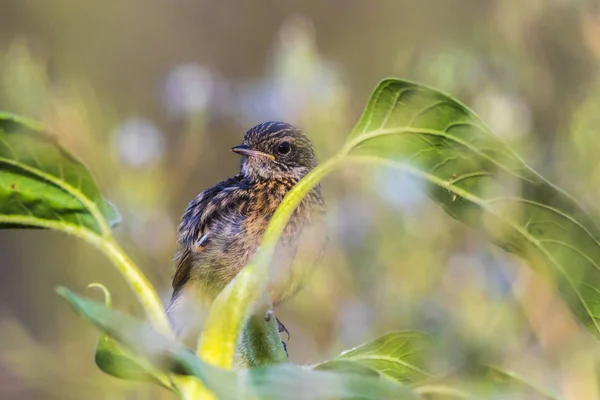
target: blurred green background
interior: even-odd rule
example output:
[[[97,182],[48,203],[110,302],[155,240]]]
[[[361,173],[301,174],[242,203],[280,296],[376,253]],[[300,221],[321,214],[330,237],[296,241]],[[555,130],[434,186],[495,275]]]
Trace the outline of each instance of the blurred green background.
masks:
[[[283,120],[297,125],[312,137],[321,161],[340,147],[378,81],[388,75],[415,80],[451,93],[478,112],[495,133],[513,145],[535,170],[574,194],[596,215],[600,214],[600,163],[600,2],[589,0],[555,0],[303,1],[109,0],[101,2],[74,0],[0,0],[0,109],[39,119],[90,167],[107,197],[121,210],[124,221],[115,233],[164,298],[168,302],[179,216],[195,194],[236,172],[240,159],[229,151],[250,127],[266,120]],[[555,293],[515,259],[483,241],[477,234],[448,217],[410,180],[389,171],[346,168],[325,180],[332,241],[317,276],[297,298],[276,311],[293,335],[287,346],[293,363],[314,363],[394,329],[425,329],[439,338],[440,350],[433,363],[440,369],[476,360],[504,365],[571,399],[593,399],[597,390],[593,370],[586,361],[583,332]],[[102,255],[84,243],[54,232],[0,230],[0,399],[173,399],[173,395],[152,385],[121,381],[102,374],[93,363],[97,331],[76,316],[53,291],[58,284],[100,299],[86,284],[99,281],[111,290],[118,308],[137,314],[140,309],[117,272]]]

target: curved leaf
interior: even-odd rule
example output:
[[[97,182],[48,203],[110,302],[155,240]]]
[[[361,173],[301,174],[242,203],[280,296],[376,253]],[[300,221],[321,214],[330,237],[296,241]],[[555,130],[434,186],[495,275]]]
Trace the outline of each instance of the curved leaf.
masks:
[[[411,400],[420,398],[405,387],[392,381],[346,373],[338,373],[330,371],[312,371],[308,369],[288,364],[257,368],[238,372],[217,368],[203,361],[174,341],[143,325],[134,319],[116,311],[111,310],[99,303],[81,297],[64,288],[58,288],[58,293],[67,300],[77,313],[134,352],[138,360],[142,360],[148,371],[160,376],[170,373],[184,374],[196,377],[220,399],[228,400],[247,399],[265,400],[270,399],[357,399],[371,400],[392,398]]]
[[[115,377],[130,380],[151,380],[155,379],[149,372],[136,362],[135,358],[129,354],[111,337],[104,333],[100,333],[95,355],[95,364],[104,372]],[[107,288],[101,284],[95,283],[87,286],[97,288],[103,292],[105,300],[105,307],[111,308],[111,295]]]
[[[60,287],[56,289],[58,294],[66,300],[81,317],[101,328],[101,336],[98,346],[96,357],[96,362],[102,371],[119,378],[139,380],[154,379],[169,388],[173,388],[166,374],[173,366],[167,355],[169,345],[176,349],[182,348],[174,340],[158,334],[147,325],[140,322],[117,311],[111,310],[108,306],[82,297],[65,288]],[[121,348],[117,341],[121,343],[126,347]]]
[[[422,399],[407,388],[395,382],[385,379],[345,372],[323,371],[310,370],[291,364],[282,364],[278,365],[243,371],[237,374],[236,390],[215,391],[222,399],[282,399],[299,400],[312,399],[316,400],[325,399],[369,400],[396,399]]]
[[[158,379],[150,373],[144,368],[130,355],[111,337],[103,333],[101,333],[99,338],[94,360],[99,369],[105,373],[114,377],[129,380],[144,381]]]
[[[421,382],[410,385],[411,389],[427,398],[431,398],[456,399],[472,400],[487,399],[499,399],[558,400],[561,396],[553,395],[551,390],[534,383],[530,379],[507,370],[495,366],[485,365],[468,365],[468,372],[459,368],[448,374],[443,374]]]
[[[48,228],[65,232],[80,237],[102,250],[116,265],[140,300],[146,312],[157,328],[167,334],[171,329],[159,298],[147,279],[117,245],[111,235],[111,228],[120,222],[120,216],[114,207],[103,198],[91,174],[81,162],[62,148],[53,137],[43,131],[40,124],[11,114],[0,113],[0,228]]]
[[[329,371],[334,371],[346,373],[351,373],[360,375],[365,376],[380,377],[382,376],[379,371],[371,367],[352,360],[347,360],[333,359],[314,366],[313,368],[316,370]]]
[[[103,198],[92,176],[84,165],[61,147],[53,137],[43,131],[39,124],[7,113],[0,113],[0,228],[19,227],[50,228],[68,230],[84,228],[103,236],[110,236],[110,228],[120,222],[120,217],[114,207]]]
[[[541,399],[548,400],[555,400],[559,399],[559,396],[554,394],[537,384],[533,383],[530,379],[515,372],[493,365],[484,365],[480,368],[482,373],[486,376],[489,381],[493,381],[499,386],[506,388],[510,388],[534,395]]]
[[[492,241],[504,249],[526,259],[535,267],[559,273],[561,290],[572,309],[591,329],[595,334],[599,334],[600,300],[600,232],[592,219],[573,198],[544,179],[531,169],[500,140],[490,132],[473,112],[452,97],[432,89],[411,82],[389,79],[379,85],[360,120],[350,136],[347,146],[349,157],[353,161],[382,164],[402,169],[416,176],[429,185],[429,193],[452,217],[483,230]]]
[[[317,365],[313,368],[319,370],[330,370],[367,376],[383,376],[410,386],[415,392],[424,395],[442,395],[446,398],[471,399],[487,398],[491,396],[506,396],[506,398],[521,398],[547,400],[557,400],[550,391],[513,372],[494,366],[471,366],[467,377],[460,377],[460,369],[443,373],[433,373],[426,362],[435,351],[433,337],[422,332],[412,331],[403,331],[390,333],[341,354],[333,359]]]
[[[366,367],[392,379],[406,384],[416,382],[432,376],[423,364],[427,349],[431,348],[432,342],[430,336],[424,333],[415,331],[391,332],[374,340],[342,353],[333,359],[318,365],[314,368],[320,369],[324,368],[338,370],[351,368],[349,364],[341,363],[347,361]]]

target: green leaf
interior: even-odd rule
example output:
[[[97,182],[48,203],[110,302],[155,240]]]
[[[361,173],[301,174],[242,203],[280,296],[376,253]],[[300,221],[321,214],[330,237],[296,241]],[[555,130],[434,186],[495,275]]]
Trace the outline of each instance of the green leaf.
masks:
[[[119,378],[127,380],[145,381],[154,379],[152,375],[145,369],[112,338],[105,334],[100,334],[95,356],[95,362],[99,369],[109,375]]]
[[[364,376],[381,377],[380,372],[375,369],[355,361],[351,360],[345,360],[333,359],[317,365],[313,368],[316,370],[329,371],[334,371],[346,373],[351,373],[360,375]]]
[[[497,399],[557,400],[561,397],[553,395],[551,391],[514,372],[496,366],[484,365],[469,365],[467,371],[459,368],[448,374],[439,375],[427,380],[410,385],[411,389],[426,398],[477,400],[482,399]]]
[[[493,382],[502,387],[506,388],[510,388],[516,391],[533,394],[542,399],[549,400],[557,400],[559,397],[539,385],[532,382],[529,378],[510,370],[508,370],[498,366],[489,365],[485,365],[480,368],[488,380]]]
[[[470,369],[467,379],[456,376],[459,371],[433,374],[426,363],[435,351],[433,338],[425,333],[414,331],[403,331],[390,333],[341,354],[333,359],[313,367],[318,370],[329,370],[367,376],[383,376],[409,386],[417,393],[424,395],[443,395],[443,398],[478,399],[501,395],[507,398],[521,398],[547,400],[558,399],[539,385],[533,383],[525,377],[498,367],[485,365]]]
[[[60,146],[54,137],[45,132],[39,124],[11,114],[0,113],[0,228],[24,227],[29,228],[50,228],[68,231],[84,228],[102,236],[109,236],[111,227],[120,222],[120,216],[114,207],[103,198],[92,176],[84,165]]]
[[[408,384],[420,381],[431,376],[424,365],[427,350],[431,349],[432,343],[431,337],[425,333],[414,331],[391,332],[374,340],[342,353],[333,359],[317,365],[316,369],[329,369],[341,371],[356,368],[356,365],[368,368],[401,383]],[[346,363],[350,362],[355,365]]]
[[[520,381],[514,377],[507,377],[503,379],[498,379],[491,377],[466,378],[444,379],[412,387],[414,391],[428,399],[453,399],[468,400],[491,399],[534,400],[557,400],[560,398],[548,394],[547,392],[539,388]]]
[[[83,164],[59,145],[55,138],[44,132],[40,124],[8,113],[0,113],[0,228],[47,228],[62,231],[81,238],[92,244],[104,252],[118,268],[140,300],[147,314],[157,328],[166,333],[170,331],[170,327],[158,296],[146,278],[114,241],[111,234],[111,228],[120,222],[120,217],[113,205],[103,198],[91,174]]]
[[[502,248],[528,260],[532,266],[558,276],[560,289],[574,312],[597,335],[599,331],[598,319],[600,315],[600,233],[594,221],[572,197],[547,181],[529,167],[504,143],[490,132],[473,112],[453,98],[436,90],[410,82],[388,79],[379,85],[347,143],[347,152],[352,161],[387,165],[408,172],[428,184],[429,195],[453,217],[485,232],[491,240]]]
[[[291,364],[280,364],[280,365],[265,367],[243,371],[237,374],[236,391],[226,389],[215,391],[220,398],[235,399],[284,399],[296,400],[313,399],[317,400],[342,399],[354,400],[363,399],[378,399],[421,399],[421,397],[415,394],[407,388],[395,382],[377,377],[359,375],[354,372],[321,371],[311,370]]]
[[[65,299],[81,317],[100,328],[102,333],[96,355],[96,362],[101,369],[111,375],[126,379],[136,379],[155,378],[170,388],[168,381],[165,377],[166,372],[175,367],[169,354],[169,350],[178,351],[184,351],[174,340],[161,335],[152,330],[149,326],[97,302],[82,297],[63,287],[57,289],[57,293]],[[115,339],[122,344],[124,348],[115,342]]]
[[[215,367],[199,359],[192,353],[173,340],[160,334],[125,314],[112,310],[101,304],[81,297],[64,288],[60,288],[56,291],[68,301],[77,313],[132,351],[140,364],[154,375],[164,376],[168,373],[186,374],[196,377],[220,399],[226,400],[249,399],[263,400],[284,398],[289,399],[362,399],[371,400],[392,398],[410,400],[419,398],[404,386],[388,380],[381,380],[377,378],[360,376],[350,373],[338,373],[330,371],[315,371],[289,364],[264,367],[236,372]]]
[[[136,362],[136,360],[111,337],[104,333],[100,333],[95,356],[96,365],[104,372],[115,377],[130,380],[150,380],[154,379],[149,372]],[[95,283],[87,286],[98,288],[103,292],[105,300],[105,307],[111,308],[111,295],[107,288],[103,285]]]

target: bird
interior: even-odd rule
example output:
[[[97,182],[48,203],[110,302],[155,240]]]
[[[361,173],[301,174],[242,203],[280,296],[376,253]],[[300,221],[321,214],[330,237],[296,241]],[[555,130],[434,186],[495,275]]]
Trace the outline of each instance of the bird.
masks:
[[[269,121],[254,126],[245,133],[242,143],[230,149],[242,157],[239,174],[222,181],[198,194],[188,205],[183,214],[178,229],[178,248],[174,257],[176,268],[172,280],[172,297],[166,311],[177,335],[182,340],[197,341],[202,322],[212,301],[249,261],[259,246],[272,216],[286,194],[307,174],[318,165],[311,141],[300,129],[282,121]],[[305,284],[320,262],[328,241],[325,223],[326,205],[318,183],[302,200],[291,216],[277,245],[270,271],[268,294],[274,307],[294,296]],[[277,319],[280,332],[289,333],[283,324]]]

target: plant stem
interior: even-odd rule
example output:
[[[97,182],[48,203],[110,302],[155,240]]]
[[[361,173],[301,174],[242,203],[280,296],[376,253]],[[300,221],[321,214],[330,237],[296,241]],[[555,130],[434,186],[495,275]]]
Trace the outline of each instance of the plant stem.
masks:
[[[113,239],[109,240],[90,233],[86,240],[104,252],[107,256],[115,265],[121,273],[138,298],[144,309],[148,318],[152,323],[155,329],[168,337],[174,336],[162,304],[158,295],[151,284],[145,276],[117,243]],[[196,379],[191,377],[186,377],[174,376],[172,379],[173,384],[179,392],[182,399],[187,400],[216,400],[216,397]]]
[[[81,226],[27,216],[0,215],[0,222],[4,223],[38,227],[60,231],[84,240],[103,252],[114,264],[137,296],[148,318],[156,330],[169,337],[174,337],[161,300],[149,281],[111,236],[101,236]]]
[[[204,387],[200,381],[192,377],[186,377],[180,376],[173,379],[182,400],[217,400],[216,396],[205,387]]]
[[[111,238],[101,237],[85,230],[85,235],[84,239],[105,253],[117,268],[138,298],[149,320],[157,331],[169,337],[174,337],[161,301],[157,293],[151,284],[145,276],[117,243]]]

